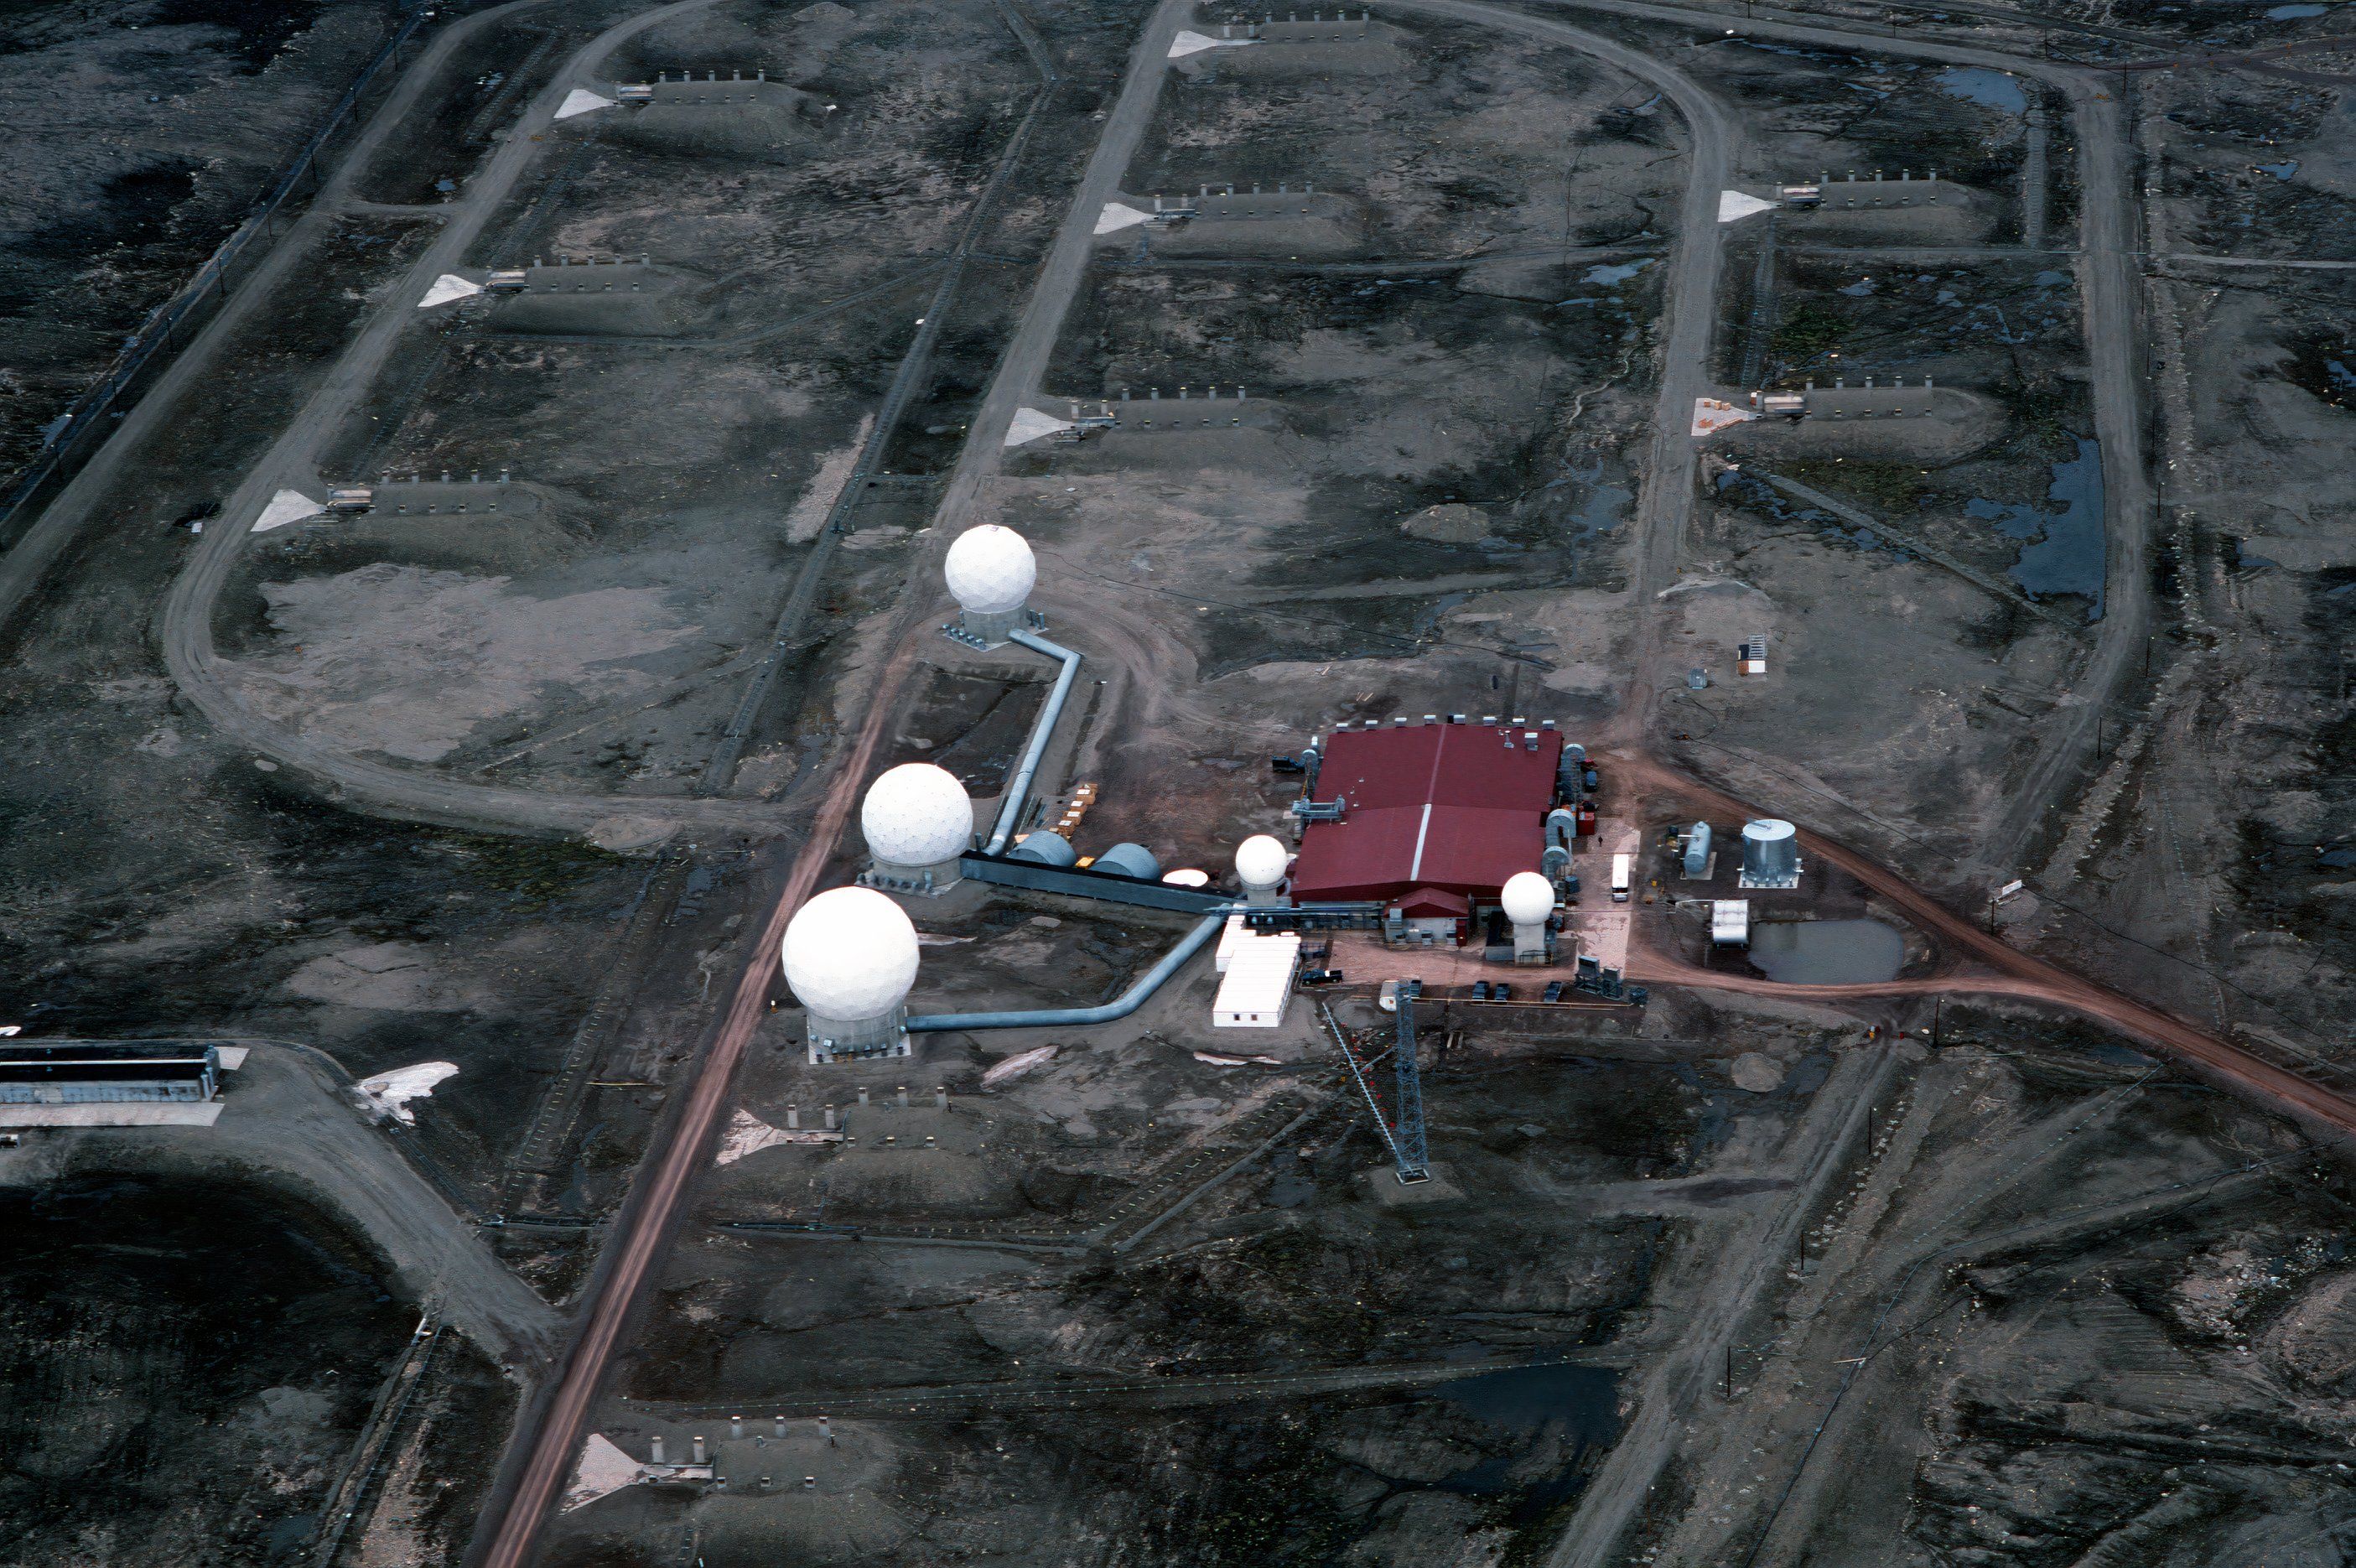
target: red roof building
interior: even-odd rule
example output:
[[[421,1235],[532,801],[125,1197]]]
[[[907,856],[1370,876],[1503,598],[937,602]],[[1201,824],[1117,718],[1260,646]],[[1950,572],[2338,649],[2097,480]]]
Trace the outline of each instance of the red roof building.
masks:
[[[1291,894],[1298,901],[1397,900],[1422,888],[1494,901],[1508,876],[1541,867],[1546,814],[1554,803],[1563,740],[1558,731],[1505,725],[1439,723],[1338,731],[1325,743],[1316,793],[1319,800],[1345,802],[1341,821],[1308,822],[1291,874]]]

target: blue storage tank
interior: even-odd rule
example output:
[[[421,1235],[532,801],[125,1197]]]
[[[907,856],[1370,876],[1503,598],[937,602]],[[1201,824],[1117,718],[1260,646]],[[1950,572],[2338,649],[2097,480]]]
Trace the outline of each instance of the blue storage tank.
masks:
[[[1705,822],[1697,822],[1688,830],[1683,857],[1683,872],[1687,878],[1699,878],[1704,875],[1709,862],[1712,840],[1711,827]]]
[[[1141,844],[1125,842],[1114,845],[1096,857],[1089,869],[1146,880],[1156,880],[1162,875],[1162,867],[1157,858]]]
[[[1023,860],[1056,867],[1071,867],[1077,862],[1077,854],[1067,840],[1057,834],[1044,831],[1035,831],[1023,836],[1009,854],[1009,859]]]

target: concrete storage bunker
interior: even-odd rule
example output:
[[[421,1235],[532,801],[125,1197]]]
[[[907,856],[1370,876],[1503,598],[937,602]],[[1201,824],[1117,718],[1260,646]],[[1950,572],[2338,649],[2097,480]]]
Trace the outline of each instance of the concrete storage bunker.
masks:
[[[1176,62],[1182,71],[1218,70],[1242,77],[1288,77],[1312,73],[1372,75],[1401,69],[1408,63],[1404,45],[1413,35],[1391,24],[1375,21],[1367,9],[1355,11],[1262,13],[1256,18],[1239,15],[1215,21],[1222,38],[1250,38],[1249,47],[1208,48]]]
[[[498,331],[525,334],[663,336],[681,332],[700,306],[696,278],[643,255],[636,259],[533,261],[530,265],[499,269],[487,275],[485,285],[494,297],[490,323]]]

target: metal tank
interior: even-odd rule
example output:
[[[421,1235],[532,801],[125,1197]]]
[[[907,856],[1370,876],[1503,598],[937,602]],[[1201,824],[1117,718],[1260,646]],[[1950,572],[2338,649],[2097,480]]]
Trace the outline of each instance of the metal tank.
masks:
[[[1687,831],[1683,857],[1683,873],[1687,879],[1698,878],[1704,875],[1709,862],[1712,843],[1712,832],[1707,822],[1697,822]]]
[[[1141,844],[1125,842],[1114,845],[1096,857],[1089,869],[1146,880],[1154,880],[1160,878],[1162,867],[1157,858]]]
[[[1056,867],[1070,867],[1076,863],[1077,854],[1069,842],[1057,834],[1044,831],[1035,831],[1023,836],[1007,854],[1009,859],[1027,861]]]
[[[1751,888],[1789,888],[1798,886],[1800,869],[1795,826],[1785,820],[1762,819],[1746,822],[1742,833],[1742,865],[1740,886]]]

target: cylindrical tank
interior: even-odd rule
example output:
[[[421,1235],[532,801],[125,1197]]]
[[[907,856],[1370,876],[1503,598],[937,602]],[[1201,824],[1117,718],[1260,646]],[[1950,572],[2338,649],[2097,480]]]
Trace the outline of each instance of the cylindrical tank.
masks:
[[[1147,880],[1158,880],[1162,869],[1157,858],[1143,846],[1135,843],[1124,842],[1114,845],[1096,857],[1092,870]]]
[[[1698,878],[1704,875],[1710,858],[1712,833],[1708,822],[1697,822],[1687,831],[1683,859],[1683,869],[1686,878]]]
[[[1028,861],[1056,867],[1071,867],[1078,859],[1076,852],[1067,840],[1057,834],[1043,831],[1035,831],[1022,836],[1009,853],[1009,859]]]
[[[1800,870],[1795,827],[1790,822],[1774,819],[1761,819],[1745,823],[1742,834],[1742,886],[1755,887],[1788,887],[1796,886]]]

